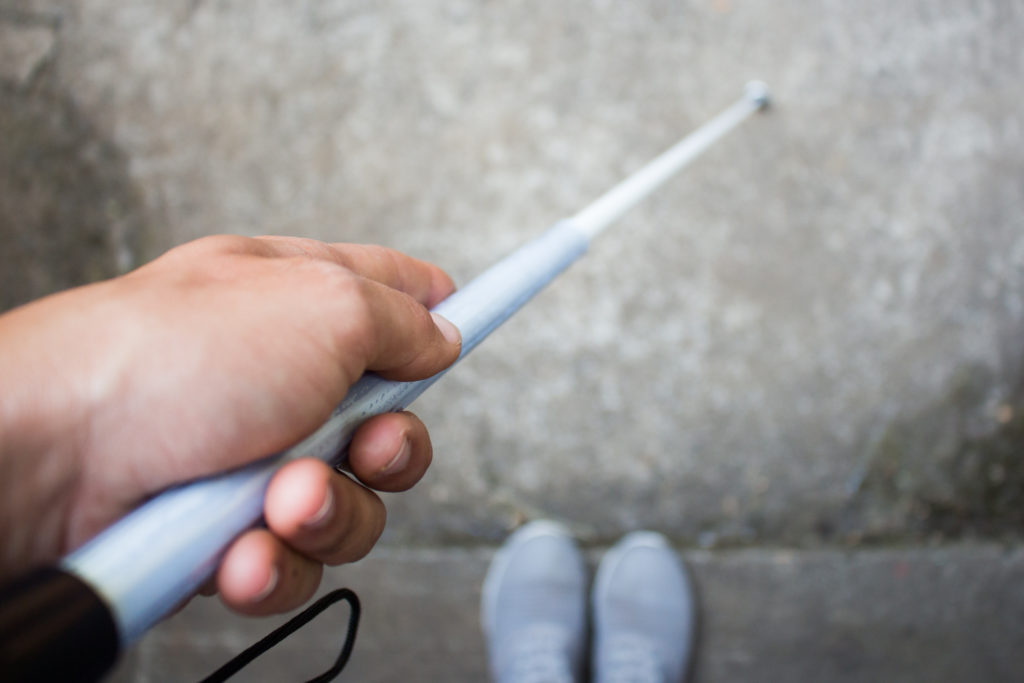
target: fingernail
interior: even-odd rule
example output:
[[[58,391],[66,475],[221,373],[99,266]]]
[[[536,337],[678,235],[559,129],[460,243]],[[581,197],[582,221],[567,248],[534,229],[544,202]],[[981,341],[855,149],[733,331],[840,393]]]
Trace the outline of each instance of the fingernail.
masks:
[[[314,515],[303,523],[303,526],[307,528],[317,528],[323,526],[331,519],[334,508],[334,496],[332,490],[328,488],[322,505]]]
[[[446,318],[437,313],[430,313],[436,326],[448,343],[457,344],[461,344],[461,334],[457,327]]]
[[[393,458],[379,471],[383,474],[401,470],[408,463],[411,453],[411,443],[408,438],[403,438],[402,444],[400,448]]]
[[[279,573],[277,567],[272,565],[270,575],[263,589],[251,599],[251,603],[259,603],[266,599],[275,589],[279,580]]]

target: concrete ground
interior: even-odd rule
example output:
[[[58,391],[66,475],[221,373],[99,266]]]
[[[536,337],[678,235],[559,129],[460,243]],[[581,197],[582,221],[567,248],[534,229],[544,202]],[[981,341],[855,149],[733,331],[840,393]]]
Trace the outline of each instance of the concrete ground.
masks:
[[[1018,681],[1024,648],[1020,617],[1024,610],[1024,550],[987,544],[961,544],[934,548],[841,550],[781,550],[693,551],[685,553],[699,593],[700,627],[693,681]],[[484,549],[408,549],[388,548],[351,567],[330,572],[323,589],[348,586],[361,596],[365,613],[354,654],[340,680],[369,681],[483,681],[488,677],[485,649],[477,618],[480,584],[492,552]],[[283,621],[230,619],[216,600],[200,599],[172,620],[156,629],[123,663],[117,682],[199,680]],[[348,608],[342,604],[251,665],[241,681],[306,680],[327,668],[341,647]]]
[[[1019,105],[1024,72],[1024,5],[1002,0],[818,1],[653,0],[477,3],[470,0],[258,0],[0,0],[0,307],[131,268],[177,243],[215,232],[299,234],[328,240],[383,243],[442,264],[460,282],[598,193],[735,99],[748,78],[767,80],[777,97],[773,111],[748,122],[596,244],[590,254],[415,405],[435,437],[436,464],[414,492],[388,497],[390,525],[373,559],[332,573],[330,581],[358,584],[369,609],[352,670],[370,679],[478,680],[484,667],[474,623],[476,593],[489,553],[522,520],[549,515],[567,523],[595,552],[632,528],[658,528],[683,551],[699,578],[707,618],[698,679],[1011,680],[1022,662],[1020,534],[1024,528],[1024,218],[1024,111]],[[202,672],[265,629],[200,603],[160,629],[126,660],[122,680],[174,680]],[[305,653],[266,667],[264,680],[280,680]]]

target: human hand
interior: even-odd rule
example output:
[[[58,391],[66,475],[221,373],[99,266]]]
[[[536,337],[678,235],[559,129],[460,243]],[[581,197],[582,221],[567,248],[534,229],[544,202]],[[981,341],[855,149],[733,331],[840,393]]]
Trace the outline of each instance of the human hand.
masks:
[[[125,276],[51,296],[0,316],[0,577],[12,575],[70,551],[152,495],[173,484],[238,466],[295,444],[317,428],[366,369],[396,380],[425,379],[456,360],[462,345],[454,325],[426,311],[453,291],[452,281],[437,267],[379,247],[329,245],[309,239],[219,236],[190,243]],[[384,529],[385,507],[373,492],[314,459],[286,464],[272,479],[263,508],[268,528],[247,531],[228,549],[214,579],[224,602],[240,612],[264,614],[290,610],[312,596],[324,566],[356,560],[367,553]],[[432,456],[425,425],[409,413],[380,415],[361,426],[349,449],[349,467],[362,484],[384,491],[406,490],[421,478]]]

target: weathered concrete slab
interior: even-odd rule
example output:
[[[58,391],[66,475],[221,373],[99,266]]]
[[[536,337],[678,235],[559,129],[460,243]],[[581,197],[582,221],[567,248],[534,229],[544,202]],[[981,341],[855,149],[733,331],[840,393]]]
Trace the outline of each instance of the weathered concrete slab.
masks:
[[[0,311],[61,289],[120,274],[154,253],[143,249],[146,232],[143,227],[145,212],[138,189],[128,177],[125,156],[117,146],[106,140],[66,93],[52,86],[52,66],[59,48],[60,10],[39,1],[16,8],[0,1]]]
[[[735,98],[744,80],[758,76],[773,85],[777,107],[748,124],[602,240],[582,262],[417,405],[435,435],[436,465],[415,492],[387,498],[392,515],[383,546],[370,560],[330,576],[361,591],[368,609],[349,679],[480,681],[486,668],[476,622],[477,591],[491,550],[429,549],[439,543],[496,542],[523,517],[558,516],[593,544],[638,526],[661,529],[689,548],[784,543],[832,550],[688,552],[702,591],[705,619],[698,680],[1013,680],[1024,662],[1022,552],[989,545],[879,550],[858,543],[980,536],[1019,542],[1024,523],[1024,334],[1024,110],[1019,105],[1024,72],[1024,4],[998,0],[736,3],[726,0],[481,3],[464,0],[155,1],[0,0],[0,308],[79,282],[114,274],[173,244],[212,232],[277,233],[388,244],[443,264],[462,282],[552,221],[574,210]],[[132,652],[118,680],[157,681],[197,678],[270,629],[272,622],[228,619],[214,601],[198,601]],[[343,613],[258,664],[251,680],[298,680],[329,660]]]
[[[702,618],[695,680],[699,682],[751,680],[852,682],[857,681],[1017,681],[1024,662],[1024,552],[992,546],[961,545],[956,547],[845,551],[694,551],[685,555],[698,583]],[[365,615],[354,655],[342,680],[379,681],[485,681],[486,661],[477,622],[479,588],[492,550],[380,550],[366,561],[330,574],[327,585],[353,587],[364,601]],[[214,600],[200,600],[149,635],[127,661],[117,681],[156,682],[198,679],[268,631],[276,621],[254,621],[228,616]],[[303,680],[327,667],[339,647],[347,614],[343,606],[254,664],[241,681]]]
[[[433,473],[416,492],[395,501],[390,537],[395,542],[498,539],[517,518],[538,514],[561,516],[596,541],[636,526],[656,527],[687,543],[742,544],[767,539],[801,542],[1019,531],[1024,497],[1020,450],[1011,447],[1021,430],[1024,311],[1024,113],[1019,105],[1024,69],[1024,5],[1000,0],[739,3],[698,0],[527,2],[313,0],[293,3],[95,0],[41,3],[61,18],[57,44],[37,80],[76,110],[125,165],[129,187],[144,203],[148,245],[164,246],[212,232],[295,233],[327,239],[382,242],[442,263],[461,280],[595,194],[734,99],[746,78],[761,77],[773,85],[779,104],[770,115],[748,124],[600,243],[589,257],[424,399],[418,409],[433,427],[438,451]]]
[[[10,81],[20,85],[26,82],[50,54],[55,42],[54,30],[48,26],[30,25],[26,26],[0,22],[0,79]]]

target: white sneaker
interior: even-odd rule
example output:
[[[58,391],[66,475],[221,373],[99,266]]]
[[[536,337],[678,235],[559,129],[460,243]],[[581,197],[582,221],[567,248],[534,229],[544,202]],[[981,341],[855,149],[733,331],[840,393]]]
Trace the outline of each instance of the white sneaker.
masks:
[[[686,676],[692,652],[695,627],[695,603],[690,581],[680,560],[662,535],[652,532],[634,532],[624,538],[607,553],[600,563],[594,585],[592,600],[594,633],[593,666],[594,680],[598,683],[678,683]]]
[[[583,559],[575,543],[565,528],[556,523],[542,520],[525,525],[512,534],[493,559],[483,586],[481,618],[488,647],[493,678],[500,683],[572,683],[582,678],[586,629],[586,574]]]

